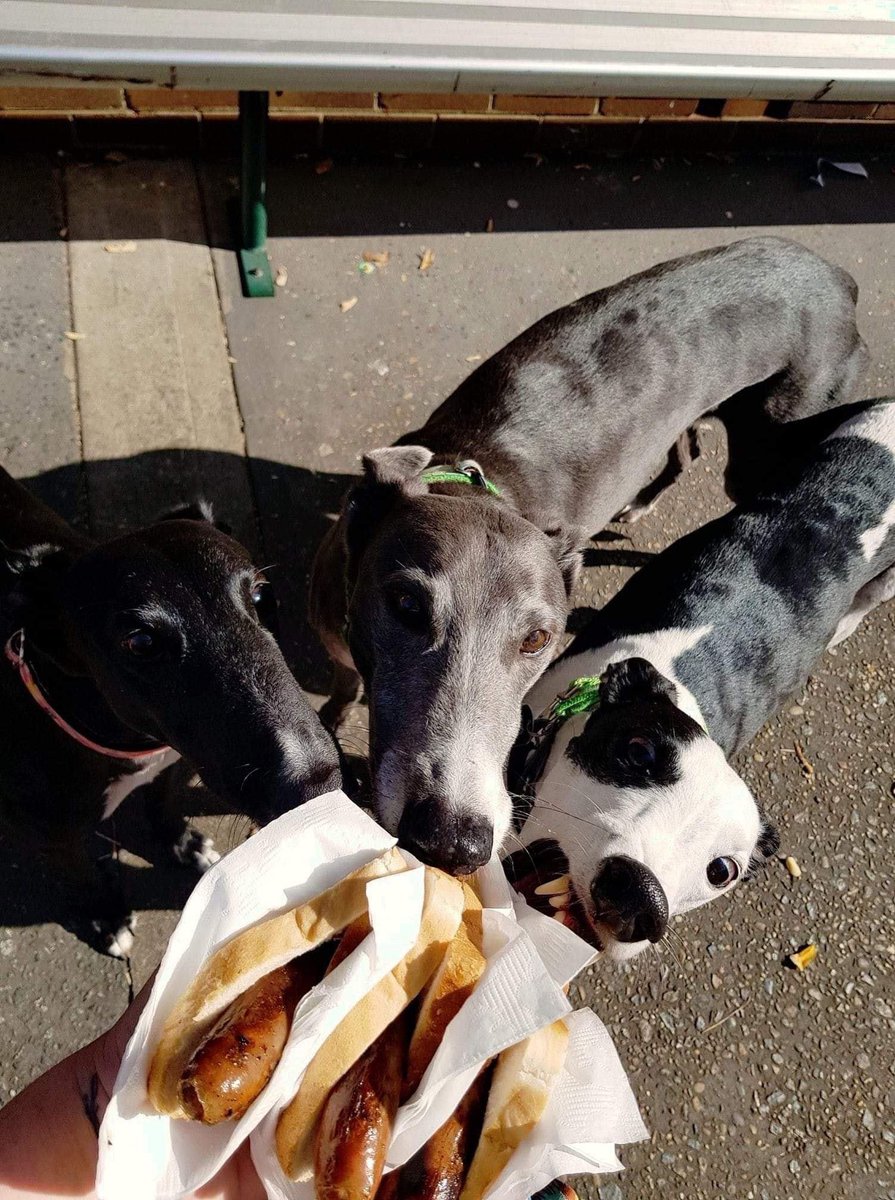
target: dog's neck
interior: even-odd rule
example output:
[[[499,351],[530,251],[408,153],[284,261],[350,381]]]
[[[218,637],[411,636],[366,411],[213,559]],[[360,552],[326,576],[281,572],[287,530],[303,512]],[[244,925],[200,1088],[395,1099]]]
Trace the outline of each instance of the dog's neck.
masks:
[[[669,629],[642,634],[624,636],[578,654],[560,658],[544,675],[529,695],[527,702],[535,716],[539,715],[577,678],[584,676],[600,676],[610,664],[633,658],[643,658],[674,686],[677,693],[676,706],[699,724],[703,729],[707,729],[706,722],[696,697],[680,680],[675,669],[675,661],[682,654],[691,649],[710,632],[711,626],[691,630]]]
[[[65,722],[98,746],[112,750],[131,751],[149,750],[159,744],[156,738],[121,721],[111,709],[90,676],[73,676],[64,671],[32,641],[28,641],[26,659],[35,681],[46,699]]]

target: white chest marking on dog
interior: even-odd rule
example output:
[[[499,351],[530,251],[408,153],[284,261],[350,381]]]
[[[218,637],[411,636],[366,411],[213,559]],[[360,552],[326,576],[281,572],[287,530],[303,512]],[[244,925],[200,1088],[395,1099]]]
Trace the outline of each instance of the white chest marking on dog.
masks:
[[[164,769],[175,761],[179,756],[176,751],[172,750],[167,753],[159,756],[137,772],[124,775],[113,781],[105,790],[103,811],[100,819],[105,820],[111,816],[132,791],[151,782]]]

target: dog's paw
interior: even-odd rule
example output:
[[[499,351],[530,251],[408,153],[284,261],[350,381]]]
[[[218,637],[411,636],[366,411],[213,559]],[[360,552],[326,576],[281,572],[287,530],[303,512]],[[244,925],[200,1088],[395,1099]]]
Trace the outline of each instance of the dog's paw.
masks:
[[[111,957],[124,960],[129,957],[134,941],[134,929],[136,922],[136,915],[130,914],[119,923],[115,922],[111,923],[103,920],[95,920],[91,923],[98,945],[102,952]]]
[[[635,524],[652,512],[656,505],[656,501],[655,500],[644,504],[633,502],[628,505],[618,513],[614,519],[616,522],[624,524]]]
[[[219,861],[221,856],[214,847],[212,840],[194,829],[188,828],[173,848],[174,857],[181,865],[189,867],[203,873]]]

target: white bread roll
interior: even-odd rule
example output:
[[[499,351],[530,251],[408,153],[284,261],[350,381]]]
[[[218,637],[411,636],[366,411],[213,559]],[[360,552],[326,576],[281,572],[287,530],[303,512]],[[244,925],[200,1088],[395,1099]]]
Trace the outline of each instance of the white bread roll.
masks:
[[[394,848],[349,875],[314,899],[239,933],[210,957],[167,1019],[151,1064],[147,1086],[150,1100],[159,1113],[175,1118],[188,1118],[180,1099],[181,1075],[205,1037],[230,1004],[265,975],[326,942],[367,911],[366,886],[372,880],[408,869],[406,862],[398,850]]]
[[[459,881],[441,872],[426,868],[425,890],[420,932],[415,947],[348,1014],[320,1048],[305,1072],[297,1094],[280,1115],[276,1131],[276,1150],[283,1170],[289,1179],[309,1180],[313,1169],[314,1134],[327,1099],[333,1087],[424,987],[438,967],[459,927],[464,904],[464,889]]]
[[[482,904],[472,889],[464,883],[465,904],[462,921],[438,969],[425,990],[408,1052],[408,1063],[402,1094],[406,1100],[415,1092],[451,1021],[471,994],[485,968],[483,949]]]
[[[564,1021],[557,1021],[499,1055],[491,1082],[481,1135],[459,1200],[481,1200],[505,1167],[514,1152],[532,1131],[543,1116],[552,1090],[564,1066],[568,1043],[568,1031]]]

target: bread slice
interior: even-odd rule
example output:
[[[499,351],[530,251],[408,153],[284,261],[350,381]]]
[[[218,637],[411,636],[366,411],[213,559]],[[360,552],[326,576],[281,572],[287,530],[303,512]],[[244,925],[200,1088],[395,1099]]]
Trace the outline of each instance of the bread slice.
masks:
[[[564,1066],[568,1043],[568,1029],[563,1021],[557,1021],[499,1055],[493,1075],[480,1139],[459,1200],[481,1200],[503,1170],[514,1152],[534,1129],[546,1110],[551,1092]]]
[[[167,1019],[152,1060],[147,1085],[150,1100],[159,1113],[179,1119],[189,1116],[181,1104],[179,1083],[184,1070],[208,1032],[231,1003],[266,974],[327,941],[367,912],[366,886],[372,880],[408,869],[406,861],[395,847],[350,874],[314,899],[239,933],[209,958]]]
[[[408,1099],[417,1089],[450,1023],[471,994],[485,968],[483,949],[482,904],[472,889],[464,883],[464,912],[459,928],[440,965],[425,991],[408,1053],[408,1064],[402,1094],[404,1100]]]
[[[276,1147],[279,1160],[287,1177],[294,1180],[310,1180],[313,1166],[313,1136],[329,1093],[343,1075],[420,992],[436,970],[460,924],[464,901],[463,887],[458,880],[427,867],[425,875],[425,890],[420,932],[414,948],[350,1012],[322,1045],[306,1070],[297,1094],[281,1113],[276,1130]]]

